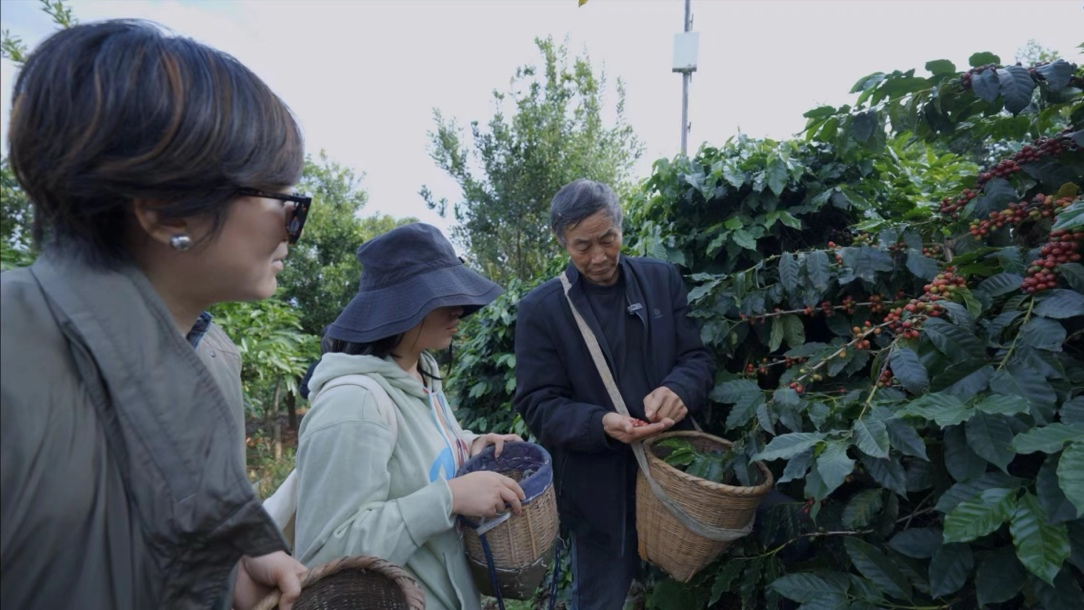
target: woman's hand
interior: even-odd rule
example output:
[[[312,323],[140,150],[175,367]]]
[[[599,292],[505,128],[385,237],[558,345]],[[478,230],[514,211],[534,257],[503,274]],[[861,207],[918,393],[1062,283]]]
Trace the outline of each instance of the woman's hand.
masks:
[[[254,606],[276,588],[282,593],[278,607],[281,610],[290,610],[301,592],[300,578],[307,570],[304,565],[286,553],[280,551],[257,557],[243,556],[239,564],[234,588],[233,605],[236,610],[247,610]]]
[[[489,433],[475,438],[471,445],[470,451],[470,455],[473,456],[479,453],[488,445],[494,445],[494,457],[499,457],[502,451],[504,443],[509,442],[522,442],[523,440],[520,436],[513,434],[501,434]]]
[[[508,477],[492,471],[477,471],[448,480],[447,482],[452,494],[452,513],[469,517],[493,517],[506,511],[510,507],[514,514],[518,515],[522,512],[521,502],[526,496],[517,482]]]

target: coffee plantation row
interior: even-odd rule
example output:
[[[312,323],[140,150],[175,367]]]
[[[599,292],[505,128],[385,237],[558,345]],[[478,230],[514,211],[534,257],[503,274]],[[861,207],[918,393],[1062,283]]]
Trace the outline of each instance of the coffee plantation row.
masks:
[[[626,208],[626,251],[666,259],[678,265],[689,280],[691,309],[720,365],[705,429],[736,442],[736,477],[748,484],[751,461],[765,461],[792,502],[773,508],[750,535],[688,584],[656,581],[649,603],[658,608],[718,607],[831,609],[904,608],[1081,608],[1084,541],[1084,241],[1084,114],[1082,69],[1064,60],[1028,66],[1003,65],[992,53],[975,53],[965,71],[946,60],[930,61],[923,77],[914,71],[873,74],[857,81],[853,105],[812,109],[803,135],[783,142],[738,137],[718,147],[705,145],[692,158],[661,159]],[[528,433],[510,405],[515,386],[513,344],[516,302],[532,285],[558,273],[565,261],[555,256],[547,275],[527,284],[513,283],[503,298],[473,318],[452,360],[460,414],[469,428]]]

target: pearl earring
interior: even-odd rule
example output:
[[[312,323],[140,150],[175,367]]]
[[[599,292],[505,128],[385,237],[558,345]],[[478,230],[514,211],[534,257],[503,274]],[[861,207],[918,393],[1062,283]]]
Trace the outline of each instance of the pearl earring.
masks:
[[[171,247],[176,250],[181,252],[189,250],[192,244],[191,238],[188,235],[180,234],[171,237],[169,241]]]

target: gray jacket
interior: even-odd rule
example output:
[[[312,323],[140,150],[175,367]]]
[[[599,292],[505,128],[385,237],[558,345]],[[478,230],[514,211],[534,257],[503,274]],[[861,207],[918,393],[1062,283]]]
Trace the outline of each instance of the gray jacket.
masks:
[[[92,269],[76,262],[43,256],[31,267],[0,274],[0,498],[0,606],[15,608],[94,608],[127,609],[228,607],[234,566],[242,554],[259,555],[287,548],[246,478],[235,390],[224,390],[204,361],[213,349],[213,341],[198,354],[175,327],[172,318],[144,276],[133,267],[114,272]]]

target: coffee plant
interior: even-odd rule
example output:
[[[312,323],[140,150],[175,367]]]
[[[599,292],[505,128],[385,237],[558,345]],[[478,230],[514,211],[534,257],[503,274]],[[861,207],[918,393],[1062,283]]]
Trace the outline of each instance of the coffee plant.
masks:
[[[928,78],[911,71],[867,76],[856,83],[854,105],[813,109],[801,138],[779,142],[738,137],[719,147],[704,146],[693,158],[661,159],[626,210],[626,251],[669,260],[687,272],[691,310],[720,365],[704,427],[734,442],[736,478],[748,485],[753,460],[770,466],[782,492],[793,499],[768,509],[754,531],[688,584],[657,581],[648,603],[657,608],[717,607],[888,608],[1084,608],[1084,288],[1081,241],[1084,236],[1084,110],[1081,101],[1081,69],[1063,60],[1032,66],[1004,66],[993,54],[977,53],[965,73],[944,59],[927,63]],[[510,409],[514,382],[514,303],[527,287],[517,286],[494,307],[476,315],[454,370],[460,410],[483,429],[523,429]]]

